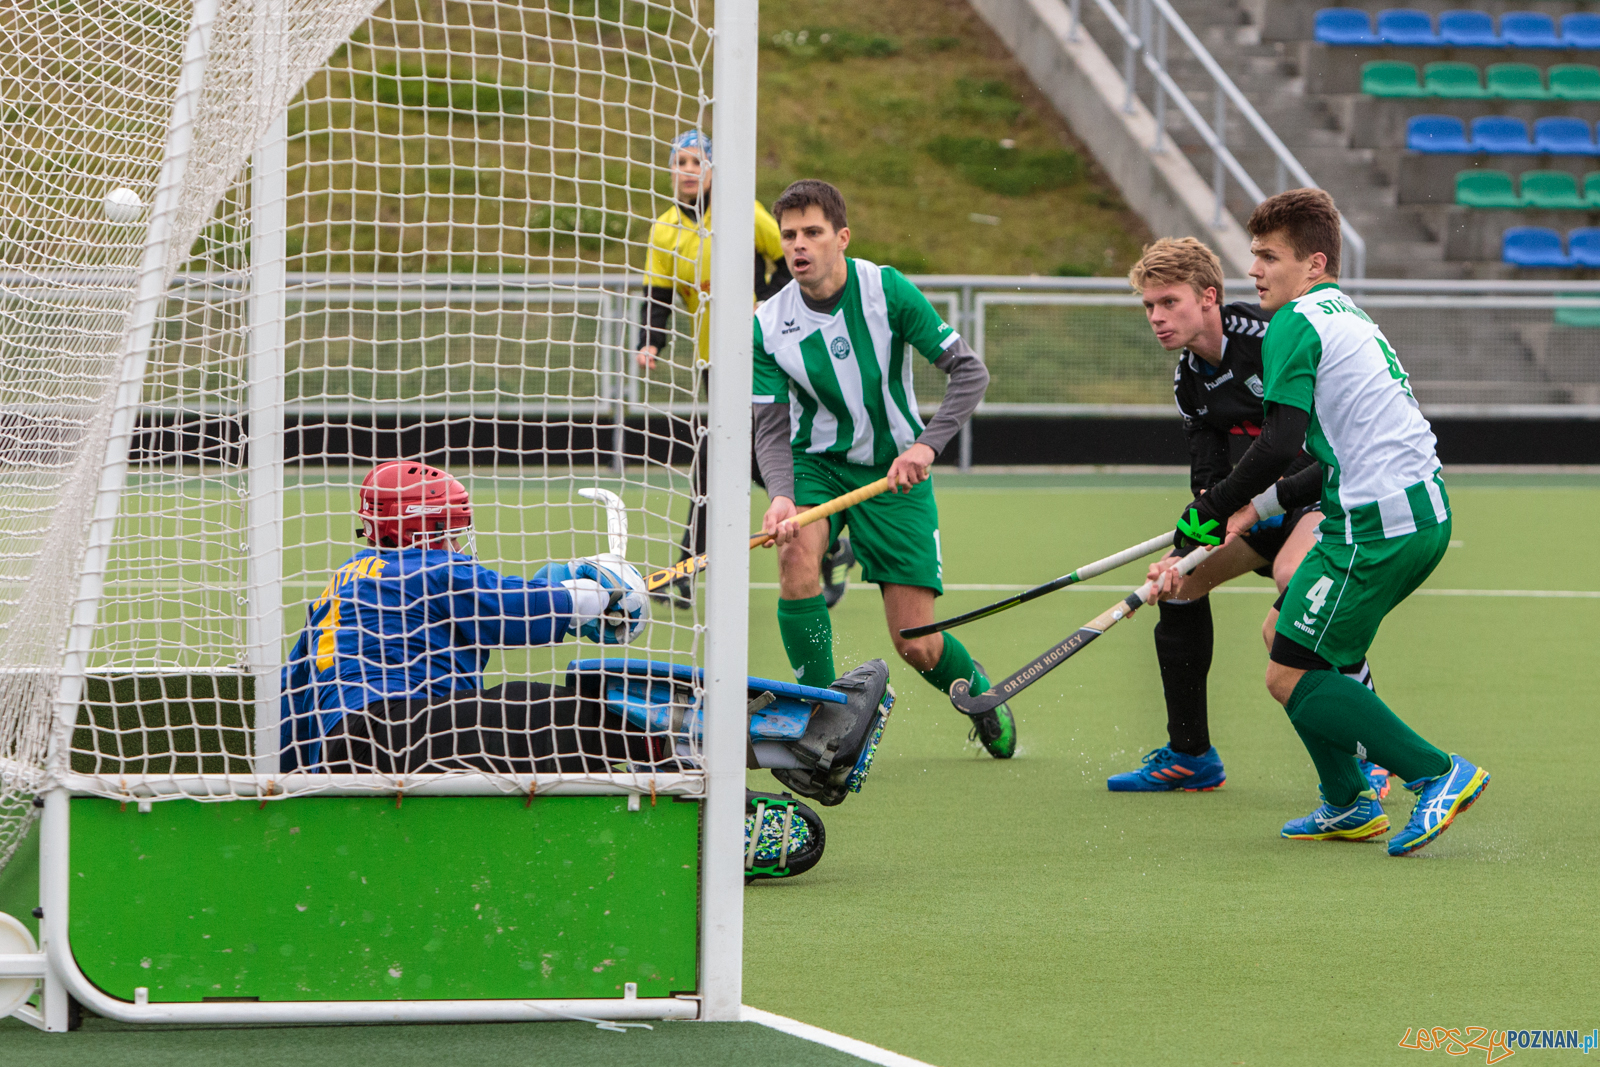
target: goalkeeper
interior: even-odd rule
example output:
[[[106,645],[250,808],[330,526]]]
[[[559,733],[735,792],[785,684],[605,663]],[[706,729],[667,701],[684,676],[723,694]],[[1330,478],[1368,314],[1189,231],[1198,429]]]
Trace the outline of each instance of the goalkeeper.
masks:
[[[794,182],[773,204],[792,281],[759,308],[754,325],[753,409],[757,458],[770,500],[762,526],[779,544],[780,590],[777,614],[780,634],[796,679],[808,686],[827,686],[835,680],[831,621],[820,583],[824,554],[846,524],[866,581],[879,583],[891,638],[900,657],[943,694],[956,679],[967,678],[975,695],[990,688],[984,671],[950,633],[903,639],[900,630],[933,622],[934,598],[943,592],[937,508],[928,468],[982,399],[989,379],[982,362],[899,271],[845,256],[850,239],[844,200],[836,188],[820,180]],[[935,417],[924,426],[913,391],[908,343],[949,377],[946,395]],[[828,501],[887,476],[891,490],[820,523],[799,528],[791,521],[800,509]],[[974,719],[974,733],[993,757],[1010,758],[1016,747],[1013,715],[1004,704]]]
[[[1199,240],[1162,238],[1146,248],[1128,276],[1132,287],[1139,292],[1152,330],[1164,350],[1178,352],[1173,388],[1191,458],[1190,490],[1197,499],[1233,470],[1233,442],[1253,442],[1264,421],[1262,344],[1269,318],[1257,304],[1241,301],[1224,304],[1220,259]],[[1184,580],[1174,596],[1161,600],[1154,638],[1166,705],[1169,742],[1146,755],[1139,768],[1109,777],[1110,791],[1208,791],[1225,782],[1224,766],[1209,737],[1207,680],[1213,652],[1213,625],[1208,592],[1225,582],[1250,572],[1274,579],[1280,592],[1315,541],[1321,505],[1313,502],[1258,524],[1243,536],[1221,547]],[[1363,760],[1362,769],[1381,797],[1388,792],[1387,772]],[[1371,673],[1364,659],[1345,672],[1372,689]],[[1290,466],[1291,473],[1316,465],[1303,451]],[[1174,554],[1151,568],[1151,580],[1179,557]]]
[[[540,682],[518,682],[482,689],[482,675],[493,647],[557,644],[573,631],[601,643],[624,644],[636,639],[648,624],[648,604],[639,572],[623,561],[590,559],[549,565],[530,579],[501,575],[475,561],[470,551],[472,509],[466,488],[446,471],[412,462],[389,462],[372,469],[360,487],[361,534],[369,543],[336,571],[325,591],[308,609],[308,620],[282,672],[281,768],[388,773],[461,770],[521,773],[602,769],[620,760],[651,761],[647,739],[600,729],[602,710]]]

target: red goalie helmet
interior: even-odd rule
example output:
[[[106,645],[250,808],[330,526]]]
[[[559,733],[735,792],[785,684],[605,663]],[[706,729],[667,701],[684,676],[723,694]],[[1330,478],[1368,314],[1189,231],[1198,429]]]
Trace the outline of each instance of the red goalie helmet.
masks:
[[[365,478],[360,489],[361,534],[375,546],[387,548],[408,548],[420,539],[426,541],[466,532],[472,525],[472,512],[467,488],[448,472],[416,462],[392,461],[378,465]]]

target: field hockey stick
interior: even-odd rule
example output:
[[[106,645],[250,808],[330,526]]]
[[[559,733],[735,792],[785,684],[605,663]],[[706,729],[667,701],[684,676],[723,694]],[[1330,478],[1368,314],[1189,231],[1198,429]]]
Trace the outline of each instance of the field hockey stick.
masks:
[[[799,527],[810,524],[880,494],[888,489],[887,477],[796,515],[793,520]],[[704,553],[684,559],[669,567],[657,570],[643,576],[647,592],[654,592],[678,581],[689,578],[708,567],[708,555]],[[762,533],[751,536],[750,549],[764,546],[772,540],[769,534]]]
[[[1130,616],[1151,600],[1156,582],[1148,581],[1126,597],[1009,677],[981,695],[973,696],[969,694],[970,682],[966,679],[959,679],[952,683],[949,694],[952,704],[960,711],[970,716],[985,714],[1018,694],[1075,654],[1121,620]],[[1210,550],[1210,546],[1201,546],[1186,554],[1173,568],[1180,576],[1187,575],[1199,565]]]
[[[906,639],[918,638],[946,630],[1001,613],[1011,608],[1105,573],[1172,545],[1173,533],[1168,532],[1161,535],[1079,568],[1068,574],[987,606],[944,620],[921,626],[902,629],[899,636]]]

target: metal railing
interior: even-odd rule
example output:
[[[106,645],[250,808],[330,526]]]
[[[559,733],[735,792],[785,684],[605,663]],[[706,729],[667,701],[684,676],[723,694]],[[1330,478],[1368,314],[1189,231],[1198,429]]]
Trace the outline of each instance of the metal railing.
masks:
[[[1228,145],[1228,107],[1229,103],[1275,157],[1274,193],[1285,190],[1291,177],[1303,188],[1318,185],[1275,133],[1167,0],[1124,0],[1124,11],[1119,12],[1112,0],[1092,0],[1123,44],[1124,113],[1132,114],[1139,96],[1137,69],[1141,64],[1152,78],[1153,100],[1150,105],[1156,129],[1152,153],[1167,152],[1171,139],[1166,128],[1169,99],[1213,155],[1214,226],[1220,224],[1226,212],[1227,176],[1231,176],[1252,203],[1260,203],[1267,195],[1239,161]],[[1169,72],[1168,33],[1175,34],[1212,82],[1213,117],[1208,121]],[[1346,247],[1346,275],[1354,280],[1366,276],[1366,242],[1347,219],[1341,219],[1341,230]],[[1082,0],[1069,0],[1071,21],[1070,40],[1080,40]]]

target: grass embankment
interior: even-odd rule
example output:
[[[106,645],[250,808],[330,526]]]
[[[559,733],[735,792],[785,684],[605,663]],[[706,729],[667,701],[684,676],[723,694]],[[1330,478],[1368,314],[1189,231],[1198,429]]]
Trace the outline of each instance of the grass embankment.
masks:
[[[544,272],[641,265],[649,220],[668,205],[663,153],[673,134],[697,122],[697,85],[685,60],[703,43],[686,20],[612,0],[574,0],[546,12],[501,12],[490,25],[463,2],[430,5],[418,33],[419,0],[389,0],[308,84],[290,115],[290,268],[294,270]],[[834,0],[763,5],[758,195],[769,202],[790,180],[810,176],[835,181],[850,199],[857,253],[913,272],[1091,274],[1126,270],[1146,232],[986,26],[959,0],[889,0],[866,8]],[[622,52],[645,48],[653,50],[649,71]]]

